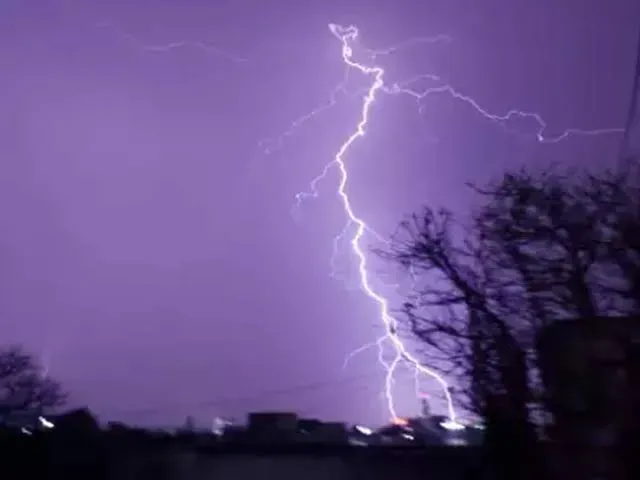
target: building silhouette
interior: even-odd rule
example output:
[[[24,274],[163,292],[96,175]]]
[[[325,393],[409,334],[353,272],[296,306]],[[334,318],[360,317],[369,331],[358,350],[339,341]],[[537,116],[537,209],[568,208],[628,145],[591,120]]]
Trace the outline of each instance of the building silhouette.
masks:
[[[640,419],[638,413],[640,402],[640,317],[606,317],[557,322],[545,329],[538,339],[538,352],[547,408],[552,416],[552,423],[549,433],[551,439],[564,448],[563,457],[569,460],[568,470],[580,478],[579,472],[597,472],[617,478],[609,469],[615,464],[620,465],[624,463],[619,456],[626,445],[636,444],[640,428]]]

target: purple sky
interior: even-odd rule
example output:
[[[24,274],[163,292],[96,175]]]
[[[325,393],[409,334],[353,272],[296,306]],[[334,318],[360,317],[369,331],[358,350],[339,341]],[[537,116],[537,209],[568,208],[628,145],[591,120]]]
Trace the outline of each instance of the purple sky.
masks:
[[[378,58],[391,82],[433,72],[493,112],[502,114],[512,108],[541,112],[553,134],[570,127],[593,129],[622,126],[627,112],[634,66],[640,3],[633,0],[459,0],[321,0],[236,0],[8,1],[0,3],[0,326],[4,342],[20,342],[46,359],[51,374],[63,380],[75,403],[88,404],[103,418],[150,424],[177,424],[190,414],[203,423],[215,415],[240,416],[252,409],[288,409],[323,418],[380,423],[389,419],[382,396],[383,373],[373,348],[355,357],[343,371],[345,355],[380,334],[374,305],[358,291],[330,277],[332,241],[345,221],[335,194],[336,174],[319,184],[320,197],[292,213],[295,197],[319,173],[353,129],[359,113],[360,99],[341,96],[337,105],[303,125],[266,156],[258,142],[281,135],[297,119],[326,102],[344,73],[339,44],[326,25],[356,23],[366,48],[383,48],[412,38],[449,34],[451,43],[419,43]],[[350,191],[355,209],[380,233],[389,234],[402,216],[426,202],[464,211],[473,199],[462,183],[496,175],[504,168],[555,161],[589,165],[613,160],[621,135],[571,137],[559,144],[541,145],[535,141],[535,125],[509,125],[528,135],[515,135],[483,118],[468,105],[444,95],[432,95],[419,106],[410,97],[384,96],[373,111],[369,135],[350,152]],[[418,407],[409,375],[398,381],[397,400],[400,414],[416,414]],[[354,284],[353,266],[344,249],[336,265],[349,286]],[[352,91],[367,80],[354,75]],[[216,48],[202,49],[196,42],[206,42]]]

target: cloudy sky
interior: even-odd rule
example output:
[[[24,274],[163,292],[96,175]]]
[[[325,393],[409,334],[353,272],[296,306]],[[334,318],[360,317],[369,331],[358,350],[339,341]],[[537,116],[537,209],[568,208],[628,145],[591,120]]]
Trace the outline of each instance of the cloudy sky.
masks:
[[[356,271],[346,243],[339,243],[332,263],[333,238],[342,231],[346,217],[336,196],[337,172],[333,169],[317,186],[317,195],[296,206],[296,194],[305,191],[356,127],[369,78],[351,72],[342,90],[335,90],[346,75],[339,42],[327,25],[358,25],[357,58],[384,67],[387,86],[424,74],[438,75],[410,85],[416,89],[449,85],[490,113],[503,115],[513,108],[541,114],[549,139],[571,128],[590,130],[622,127],[629,107],[640,14],[640,4],[633,0],[483,0],[303,0],[111,0],[6,0],[0,3],[0,325],[3,343],[23,343],[66,385],[75,404],[87,404],[102,418],[157,425],[178,424],[189,414],[206,423],[213,415],[238,416],[255,409],[289,409],[320,418],[381,423],[390,417],[381,394],[385,374],[372,347],[343,364],[347,354],[382,334],[375,305],[358,289]],[[368,134],[347,153],[349,192],[355,210],[382,236],[390,234],[402,216],[426,203],[465,212],[474,202],[463,183],[491,178],[507,168],[556,162],[590,166],[614,161],[621,134],[571,135],[557,143],[540,143],[536,138],[539,126],[531,116],[498,123],[485,118],[470,104],[442,91],[418,101],[409,95],[382,94],[372,109]],[[418,413],[412,373],[399,371],[394,395],[399,415]],[[419,389],[437,395],[437,383],[422,378]],[[395,281],[376,267],[377,286]],[[394,303],[402,300],[390,287],[380,287]],[[436,35],[448,35],[449,40],[427,41]]]

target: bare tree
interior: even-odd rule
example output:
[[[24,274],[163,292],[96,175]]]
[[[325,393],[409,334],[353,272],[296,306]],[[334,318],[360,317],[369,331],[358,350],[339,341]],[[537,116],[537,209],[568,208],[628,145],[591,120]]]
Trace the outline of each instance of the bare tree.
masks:
[[[515,385],[508,388],[509,383],[524,383],[523,351],[508,319],[507,299],[501,299],[508,287],[508,281],[490,260],[490,251],[474,231],[461,232],[462,239],[455,241],[452,215],[447,212],[435,213],[427,208],[420,215],[414,215],[403,223],[390,251],[382,254],[409,268],[423,280],[413,296],[405,303],[403,311],[411,331],[419,340],[429,346],[428,351],[437,356],[437,361],[451,376],[455,376],[465,394],[464,407],[486,419],[489,410],[498,409],[505,415],[517,415],[513,406],[493,404],[507,401],[506,391],[515,391]]]
[[[510,439],[512,451],[528,452],[530,458],[534,452],[527,446],[533,443],[534,437],[527,408],[530,396],[526,365],[526,351],[519,339],[521,330],[512,326],[512,298],[510,294],[512,279],[502,274],[487,243],[477,229],[479,223],[468,229],[459,229],[449,212],[436,212],[425,208],[422,213],[413,215],[403,223],[390,249],[381,254],[410,269],[420,281],[413,296],[404,305],[403,312],[411,333],[427,347],[423,353],[448,374],[449,378],[454,377],[461,394],[456,397],[464,407],[484,419],[487,424],[487,435]],[[520,462],[513,456],[512,469],[503,475],[522,477]],[[494,446],[500,442],[488,442]]]
[[[473,187],[482,203],[465,226],[455,223],[451,214],[427,209],[403,222],[390,248],[381,254],[420,276],[419,286],[402,310],[406,324],[419,342],[429,347],[425,352],[446,368],[461,388],[465,407],[483,418],[498,431],[527,443],[539,433],[544,418],[544,398],[539,380],[535,347],[539,331],[558,319],[635,314],[640,313],[640,185],[629,173],[600,172],[596,175],[572,171],[559,173],[552,171],[533,173],[525,171],[511,173],[483,188]]]
[[[19,347],[8,347],[0,351],[0,415],[7,415],[24,412],[41,411],[63,405],[67,397],[58,382],[42,375],[41,369],[33,357]]]

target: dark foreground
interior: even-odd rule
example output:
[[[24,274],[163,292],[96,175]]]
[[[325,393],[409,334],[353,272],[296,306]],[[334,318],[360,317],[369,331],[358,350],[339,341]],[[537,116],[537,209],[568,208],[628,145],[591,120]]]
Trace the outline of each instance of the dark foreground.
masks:
[[[210,435],[170,435],[131,430],[88,431],[71,434],[54,430],[46,433],[36,432],[30,435],[0,430],[0,479],[36,478],[41,479],[130,479],[177,480],[214,479],[223,480],[266,479],[343,480],[360,479],[373,480],[382,479],[403,480],[424,479],[435,480],[482,479],[529,480],[570,478],[574,480],[605,478],[611,480],[640,478],[633,469],[608,468],[613,465],[622,466],[614,452],[595,450],[586,455],[583,449],[574,451],[546,446],[535,446],[546,460],[534,463],[534,452],[516,452],[513,446],[505,445],[499,448],[475,447],[361,447],[338,445],[277,444],[273,442],[235,443],[220,442]]]
[[[238,445],[208,444],[196,438],[165,438],[103,432],[98,435],[64,436],[51,433],[46,434],[22,435],[4,434],[0,444],[0,478],[46,478],[125,479],[232,479],[344,479],[451,479],[478,478],[479,454],[478,449],[447,447],[415,448],[326,446],[310,445]]]

